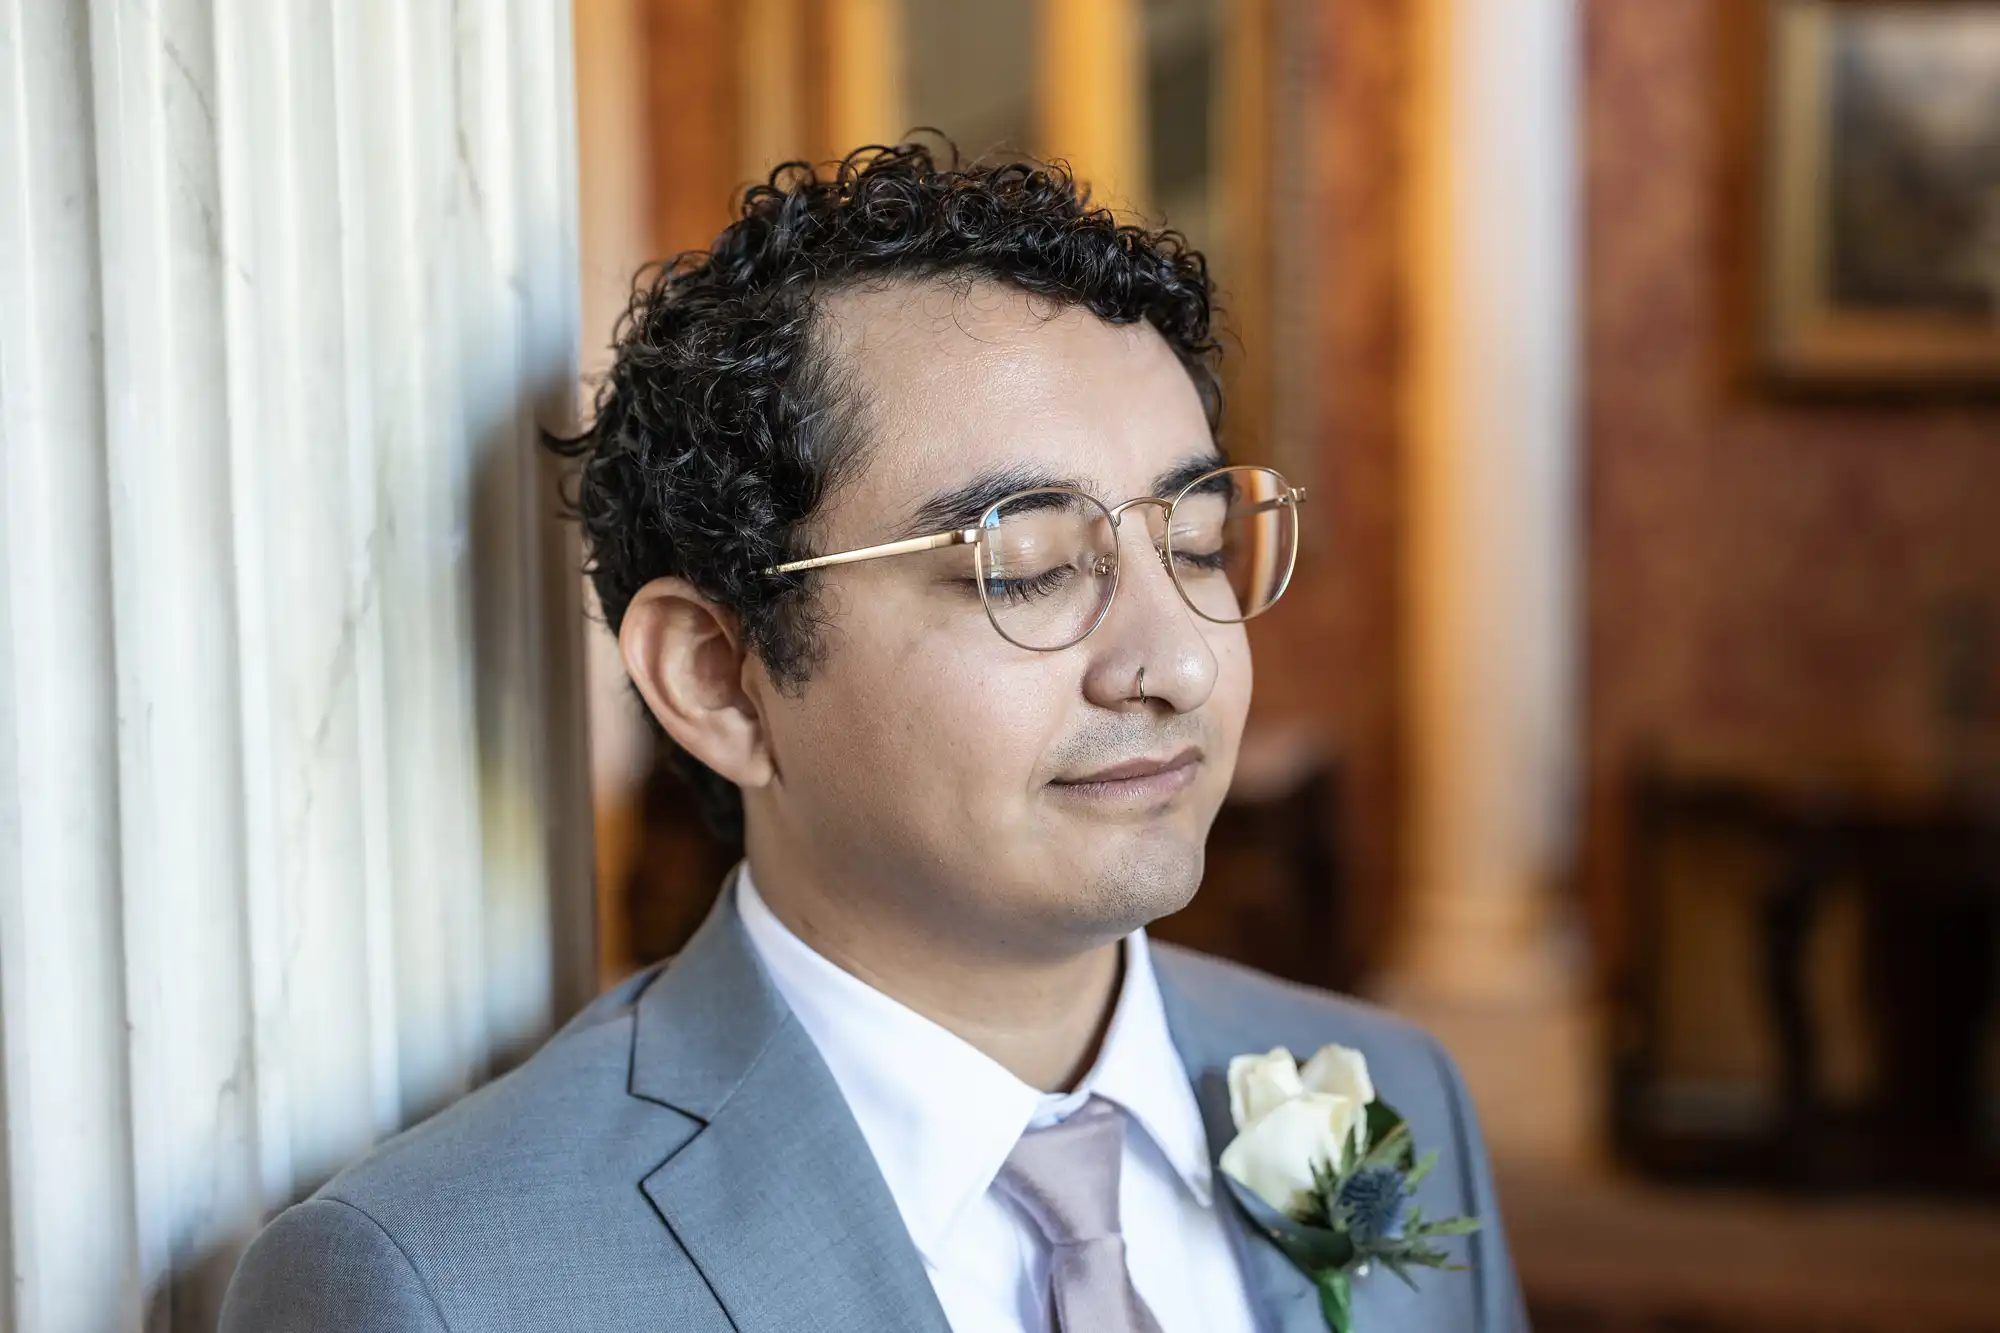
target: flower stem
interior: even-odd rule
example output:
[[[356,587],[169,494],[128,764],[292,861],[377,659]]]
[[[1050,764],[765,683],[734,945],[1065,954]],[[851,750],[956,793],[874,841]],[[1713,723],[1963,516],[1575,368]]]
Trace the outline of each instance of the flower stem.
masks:
[[[1353,1333],[1350,1276],[1344,1270],[1323,1270],[1315,1275],[1315,1284],[1319,1290],[1322,1312],[1332,1333]]]

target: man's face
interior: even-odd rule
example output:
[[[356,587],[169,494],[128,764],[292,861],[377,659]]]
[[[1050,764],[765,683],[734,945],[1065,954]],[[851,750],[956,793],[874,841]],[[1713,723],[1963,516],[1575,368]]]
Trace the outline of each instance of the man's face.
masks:
[[[1035,652],[1006,641],[987,619],[964,545],[823,570],[826,652],[801,691],[763,689],[776,778],[746,795],[751,850],[781,838],[793,856],[954,937],[1053,955],[1096,945],[1186,905],[1200,882],[1205,837],[1230,779],[1251,693],[1251,663],[1244,628],[1195,617],[1153,551],[1145,506],[1120,522],[1118,591],[1105,620],[1084,640],[1058,652]],[[813,552],[836,552],[977,522],[977,509],[944,523],[919,520],[943,496],[997,498],[1027,486],[1074,486],[1113,507],[1218,460],[1194,384],[1151,326],[1112,327],[1082,309],[1059,311],[1000,285],[902,284],[833,297],[818,331],[851,381],[863,451],[851,480],[828,499],[807,535]]]

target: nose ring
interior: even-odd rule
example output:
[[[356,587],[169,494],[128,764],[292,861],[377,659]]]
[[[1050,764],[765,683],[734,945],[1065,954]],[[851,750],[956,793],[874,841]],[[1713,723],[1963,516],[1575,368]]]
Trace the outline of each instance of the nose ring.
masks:
[[[1144,690],[1144,683],[1145,669],[1142,665],[1138,672],[1136,700],[1143,703],[1147,701],[1148,697]]]

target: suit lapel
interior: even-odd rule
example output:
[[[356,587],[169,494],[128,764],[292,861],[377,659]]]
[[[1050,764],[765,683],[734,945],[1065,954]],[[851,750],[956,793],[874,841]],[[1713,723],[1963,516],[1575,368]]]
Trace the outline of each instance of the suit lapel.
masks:
[[[1268,1238],[1255,1229],[1242,1209],[1236,1205],[1220,1178],[1215,1185],[1215,1206],[1222,1210],[1241,1271],[1259,1304],[1264,1325],[1275,1333],[1326,1333],[1317,1292],[1310,1280]],[[1189,1069],[1208,1138],[1211,1163],[1215,1163],[1235,1133],[1229,1109],[1225,1064],[1220,1068]]]
[[[784,1333],[805,1327],[837,1333],[948,1333],[945,1318],[875,1161],[831,1074],[764,974],[737,916],[733,876],[710,917],[684,952],[641,997],[637,1014],[631,1092],[703,1120],[704,1127],[641,1183],[645,1193],[703,1276],[740,1333]]]
[[[1230,1055],[1261,1048],[1255,1035],[1215,1030],[1195,1012],[1172,975],[1172,957],[1155,945],[1156,974],[1171,1032],[1196,1097],[1207,1136],[1210,1160],[1219,1177],[1219,1157],[1234,1135],[1226,1078]],[[1244,1211],[1233,1202],[1225,1185],[1217,1179],[1214,1204],[1222,1212],[1239,1265],[1259,1309],[1262,1325],[1273,1333],[1326,1333],[1317,1292],[1310,1280],[1264,1235],[1252,1227]]]

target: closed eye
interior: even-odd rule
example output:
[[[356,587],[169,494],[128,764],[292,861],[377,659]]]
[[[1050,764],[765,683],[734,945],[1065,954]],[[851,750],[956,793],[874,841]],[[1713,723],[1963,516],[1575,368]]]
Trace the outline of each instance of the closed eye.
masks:
[[[1175,562],[1179,567],[1205,572],[1222,572],[1226,566],[1225,552],[1219,548],[1211,552],[1183,550],[1177,547],[1173,553]]]
[[[1063,564],[1035,576],[1024,578],[1007,578],[988,576],[985,581],[986,595],[1008,604],[1023,604],[1054,594],[1069,582],[1077,572],[1073,565]]]

